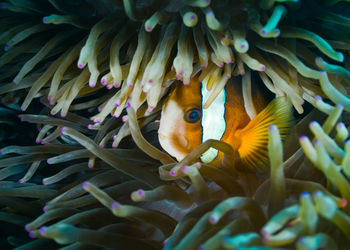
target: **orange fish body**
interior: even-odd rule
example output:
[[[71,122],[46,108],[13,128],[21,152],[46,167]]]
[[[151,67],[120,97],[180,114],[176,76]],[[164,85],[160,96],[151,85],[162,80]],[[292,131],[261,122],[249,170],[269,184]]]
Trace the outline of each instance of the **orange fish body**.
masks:
[[[225,87],[212,104],[206,109],[203,108],[205,99],[208,94],[205,84],[194,78],[189,85],[179,84],[170,95],[163,107],[158,134],[160,143],[164,150],[165,150],[179,161],[183,159],[186,155],[208,139],[216,139],[230,144],[235,151],[238,152],[240,158],[249,165],[254,166],[262,164],[266,161],[267,151],[268,126],[274,124],[278,126],[282,132],[286,132],[291,123],[292,117],[290,105],[287,101],[282,101],[281,98],[276,99],[267,106],[269,101],[262,91],[255,86],[252,89],[252,98],[254,102],[254,108],[258,114],[252,120],[247,113],[245,108],[241,84],[235,82],[231,80],[227,83]],[[216,166],[220,166],[223,154],[214,149],[210,149],[202,155],[201,160],[206,163]]]

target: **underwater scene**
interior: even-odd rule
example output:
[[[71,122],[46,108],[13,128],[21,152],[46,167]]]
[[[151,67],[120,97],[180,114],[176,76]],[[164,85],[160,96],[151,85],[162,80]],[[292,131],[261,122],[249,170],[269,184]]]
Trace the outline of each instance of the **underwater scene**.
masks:
[[[350,0],[29,0],[0,0],[0,249],[144,249],[209,250],[232,249],[350,249]]]

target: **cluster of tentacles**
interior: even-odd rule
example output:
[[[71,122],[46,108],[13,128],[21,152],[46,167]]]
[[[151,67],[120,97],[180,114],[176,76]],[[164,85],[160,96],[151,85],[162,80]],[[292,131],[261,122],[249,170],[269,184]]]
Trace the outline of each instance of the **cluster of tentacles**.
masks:
[[[0,246],[22,249],[43,249],[47,248],[80,249],[112,248],[125,249],[208,249],[266,247],[309,249],[344,249],[350,241],[350,144],[347,140],[349,136],[350,30],[350,2],[337,0],[165,0],[78,0],[7,0],[0,2],[0,137],[1,154],[0,159]],[[267,174],[226,167],[216,168],[196,161],[205,148],[214,147],[224,152],[228,163],[233,162],[228,144],[212,140],[206,142],[178,163],[160,149],[157,138],[157,124],[164,99],[175,84],[189,84],[192,77],[208,82],[209,99],[204,105],[209,106],[232,77],[242,84],[242,93],[247,111],[255,114],[251,91],[252,80],[258,81],[276,96],[286,96],[299,114],[303,113],[305,100],[313,109],[298,122],[283,145],[277,127],[269,127],[269,166]]]

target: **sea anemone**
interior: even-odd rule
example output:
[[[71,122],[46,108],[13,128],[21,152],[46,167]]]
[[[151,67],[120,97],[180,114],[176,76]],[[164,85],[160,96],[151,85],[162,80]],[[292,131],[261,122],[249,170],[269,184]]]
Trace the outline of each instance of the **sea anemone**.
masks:
[[[202,249],[283,247],[300,249],[345,248],[350,241],[350,154],[349,131],[350,35],[350,1],[330,0],[240,0],[231,1],[199,0],[96,0],[62,1],[54,0],[7,0],[0,3],[0,44],[4,48],[0,53],[1,137],[0,178],[0,218],[2,230],[1,246],[22,249],[60,248],[65,249],[113,248],[124,249]],[[299,114],[296,125],[282,144],[279,128],[273,125],[269,127],[268,172],[233,167],[235,151],[225,142],[208,140],[178,163],[160,148],[156,132],[163,102],[177,84],[189,84],[192,77],[207,82],[210,95],[204,106],[209,106],[232,77],[242,84],[246,113],[255,113],[251,91],[252,81],[256,81],[275,96],[289,99]],[[223,165],[218,168],[197,161],[203,148],[213,147],[225,153]]]

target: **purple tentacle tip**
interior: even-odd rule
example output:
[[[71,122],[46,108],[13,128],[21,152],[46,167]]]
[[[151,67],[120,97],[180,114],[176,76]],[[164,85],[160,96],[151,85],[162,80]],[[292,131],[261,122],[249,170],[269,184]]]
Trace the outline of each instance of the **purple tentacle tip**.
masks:
[[[168,173],[172,176],[176,176],[176,172],[172,170]]]
[[[138,197],[139,196],[143,196],[145,193],[145,191],[141,189],[137,190]]]
[[[44,206],[43,209],[42,209],[44,213],[48,211],[48,210],[47,206]]]
[[[61,129],[61,133],[64,133],[66,131],[66,127],[62,127]]]
[[[271,131],[272,130],[273,130],[277,129],[277,126],[273,124],[271,125],[270,125],[268,129]]]
[[[103,144],[99,144],[99,148],[104,148],[104,145]]]
[[[78,68],[80,69],[84,68],[84,65],[80,63],[79,65],[78,63]]]
[[[188,166],[186,165],[185,165],[181,167],[182,172],[186,172],[188,170]]]
[[[88,189],[90,184],[86,181],[82,183],[82,187],[85,191],[86,190]]]
[[[306,141],[308,137],[306,136],[301,136],[300,139],[302,141]]]
[[[313,195],[317,197],[318,196],[319,198],[322,194],[322,191],[318,190],[316,190]]]
[[[27,232],[30,232],[31,227],[30,226],[28,223],[27,225],[24,226],[26,227],[24,227]]]
[[[213,215],[209,217],[209,220],[211,224],[216,224],[218,221],[218,219],[214,216]]]
[[[94,168],[94,165],[90,164],[88,166],[89,170],[90,169]]]
[[[23,181],[24,180],[20,179],[19,178],[18,183],[23,183]]]
[[[35,238],[35,235],[33,231],[30,231],[28,235],[29,235],[30,238]]]
[[[40,235],[45,236],[47,233],[47,228],[48,227],[44,226],[40,228],[39,231]]]
[[[302,198],[309,198],[310,196],[311,195],[307,192],[302,192],[301,195]]]
[[[114,209],[119,209],[120,205],[118,202],[113,202],[111,208]]]

